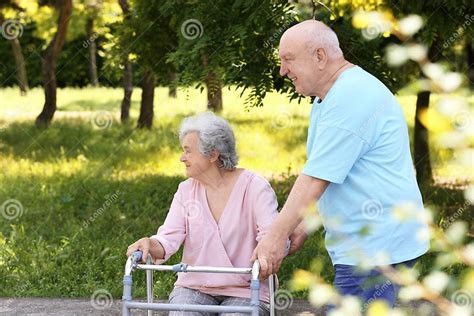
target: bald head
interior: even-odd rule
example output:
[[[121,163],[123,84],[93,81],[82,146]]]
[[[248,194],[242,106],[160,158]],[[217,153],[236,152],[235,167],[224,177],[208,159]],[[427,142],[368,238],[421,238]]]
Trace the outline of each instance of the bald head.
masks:
[[[322,48],[326,51],[329,59],[337,59],[343,57],[343,54],[339,46],[339,42],[336,33],[322,22],[314,20],[306,20],[295,25],[287,30],[282,36],[280,42],[289,41],[307,49],[309,53],[313,53],[315,49]]]

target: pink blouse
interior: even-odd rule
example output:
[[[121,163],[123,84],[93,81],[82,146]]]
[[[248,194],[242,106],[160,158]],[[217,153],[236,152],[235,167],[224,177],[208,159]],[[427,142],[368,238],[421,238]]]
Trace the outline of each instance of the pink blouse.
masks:
[[[165,249],[165,261],[176,252],[184,240],[184,246],[182,262],[194,266],[232,267],[243,268],[251,267],[251,255],[258,242],[268,230],[272,222],[278,216],[276,195],[267,180],[251,171],[243,170],[236,182],[218,222],[214,219],[207,202],[205,188],[197,181],[191,178],[180,183],[164,223],[152,237],[158,240]],[[195,289],[208,294],[250,298],[249,286],[251,275],[211,273],[193,273],[179,273],[175,286]],[[268,282],[261,282],[260,298],[268,302]]]

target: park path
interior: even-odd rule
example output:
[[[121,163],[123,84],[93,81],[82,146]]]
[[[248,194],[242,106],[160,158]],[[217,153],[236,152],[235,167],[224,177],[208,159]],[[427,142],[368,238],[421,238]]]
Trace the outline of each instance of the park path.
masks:
[[[111,302],[101,309],[102,306],[93,306],[90,300],[86,299],[34,298],[0,298],[0,315],[28,315],[32,316],[55,315],[95,315],[100,316],[121,315],[121,301],[118,299]],[[289,308],[279,313],[280,316],[301,315],[324,315],[323,311],[318,311],[307,302],[308,301],[295,299]],[[134,311],[132,315],[146,315],[146,311]],[[156,311],[154,315],[167,315],[167,313]]]

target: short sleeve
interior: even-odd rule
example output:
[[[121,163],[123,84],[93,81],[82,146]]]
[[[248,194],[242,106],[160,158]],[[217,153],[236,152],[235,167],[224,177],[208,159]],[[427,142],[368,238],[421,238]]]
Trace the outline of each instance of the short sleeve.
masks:
[[[318,125],[312,146],[309,151],[307,160],[303,169],[303,174],[339,184],[343,183],[354,164],[361,156],[368,146],[367,142],[352,132],[339,127]]]
[[[168,260],[172,255],[178,251],[186,236],[186,223],[184,207],[181,197],[182,196],[181,191],[182,189],[180,184],[180,186],[175,194],[169,211],[163,224],[159,228],[156,235],[149,237],[158,240],[164,249],[165,253],[164,261]]]

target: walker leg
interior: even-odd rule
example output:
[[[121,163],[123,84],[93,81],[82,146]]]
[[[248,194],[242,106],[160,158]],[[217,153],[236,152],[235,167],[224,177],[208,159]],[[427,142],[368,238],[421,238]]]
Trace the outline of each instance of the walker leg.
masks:
[[[269,278],[269,290],[270,308],[270,316],[275,316],[275,280],[276,276],[275,274],[271,274]]]
[[[259,316],[259,308],[260,302],[259,297],[260,285],[260,281],[257,279],[252,279],[251,282],[251,303],[250,303],[253,309],[251,315],[254,316]]]
[[[147,294],[147,303],[153,303],[153,270],[146,270],[146,274]],[[152,260],[150,254],[147,259],[147,264],[152,264]],[[151,310],[147,310],[147,316],[153,316],[153,311]]]
[[[122,302],[123,300],[122,309],[122,316],[130,316],[130,308],[126,307],[124,303],[132,300],[132,276],[130,275],[125,275],[123,279],[123,291]]]

